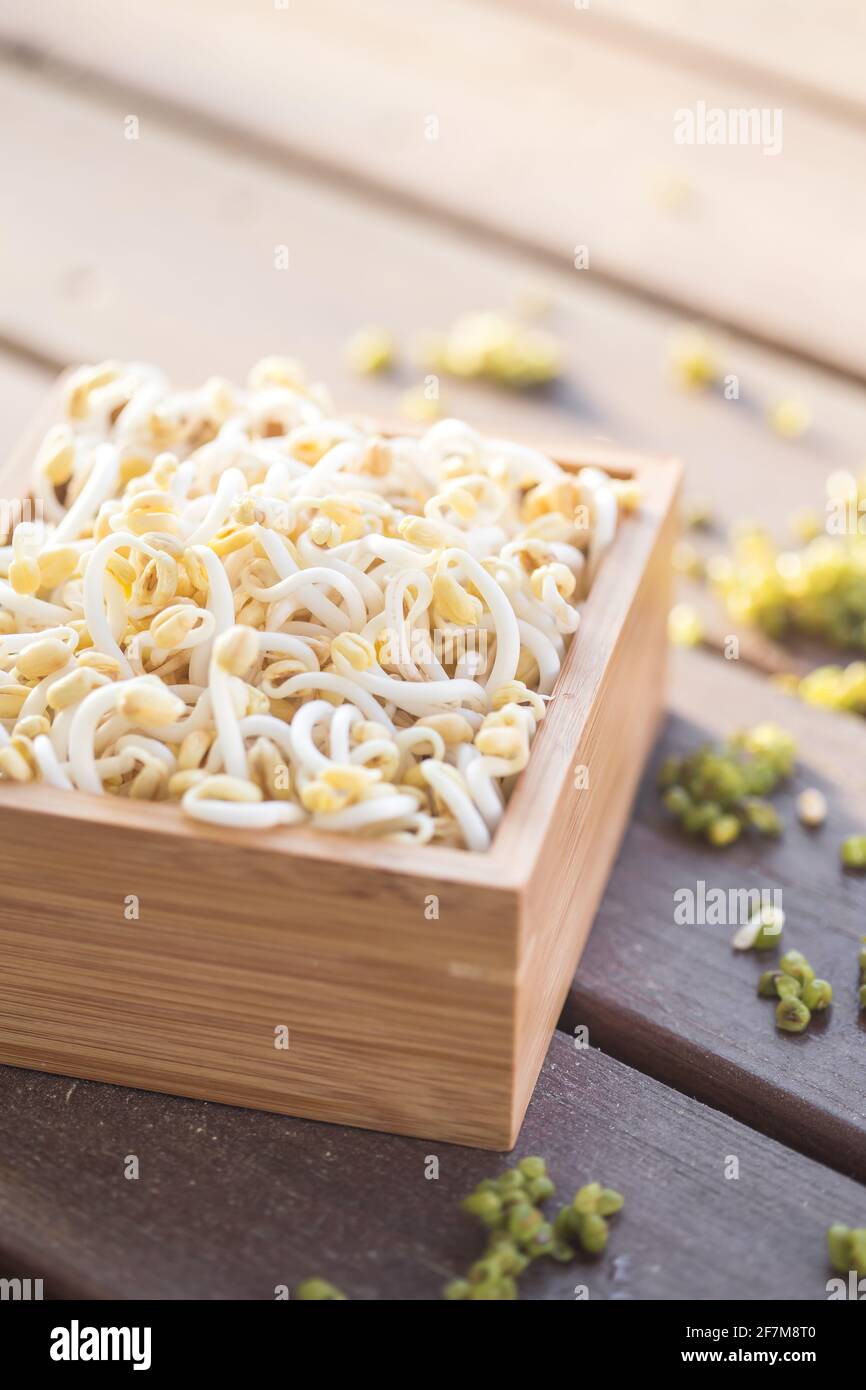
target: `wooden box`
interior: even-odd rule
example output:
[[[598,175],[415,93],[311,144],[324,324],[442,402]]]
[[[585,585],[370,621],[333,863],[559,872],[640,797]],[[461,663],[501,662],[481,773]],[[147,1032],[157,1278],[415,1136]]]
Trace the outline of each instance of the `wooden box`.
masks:
[[[0,1062],[80,1077],[493,1149],[512,1147],[612,864],[661,710],[678,465],[592,447],[563,463],[594,463],[620,476],[638,476],[644,492],[640,512],[626,518],[598,574],[533,750],[488,853],[367,842],[296,827],[247,836],[191,822],[172,806],[63,793],[46,786],[0,783]],[[35,444],[55,415],[54,401],[0,474],[0,496],[24,491]],[[139,915],[128,921],[133,894]]]

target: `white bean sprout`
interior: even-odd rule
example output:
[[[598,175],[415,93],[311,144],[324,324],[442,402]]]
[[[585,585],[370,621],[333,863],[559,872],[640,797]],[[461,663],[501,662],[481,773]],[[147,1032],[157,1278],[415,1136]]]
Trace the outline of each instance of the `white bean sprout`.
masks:
[[[257,830],[305,823],[322,830],[482,851],[489,847],[515,779],[525,766],[593,576],[614,535],[621,505],[635,497],[597,468],[569,471],[537,451],[482,435],[457,420],[441,420],[420,437],[385,437],[335,412],[327,392],[290,359],[268,358],[253,368],[245,390],[213,378],[197,390],[177,392],[154,366],[113,362],[80,368],[66,382],[64,418],[49,430],[34,459],[31,491],[41,520],[21,522],[0,548],[0,778],[68,791],[179,803],[186,815],[207,823]]]

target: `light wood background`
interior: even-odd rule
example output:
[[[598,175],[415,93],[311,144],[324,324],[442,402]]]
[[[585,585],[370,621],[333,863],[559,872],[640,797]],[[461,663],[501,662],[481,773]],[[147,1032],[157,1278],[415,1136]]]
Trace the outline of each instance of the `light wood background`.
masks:
[[[339,401],[390,416],[419,371],[406,363],[393,381],[357,382],[339,360],[343,338],[363,322],[382,321],[405,340],[468,309],[505,307],[530,286],[546,289],[568,362],[563,383],[534,399],[447,385],[449,410],[548,442],[598,437],[687,460],[687,494],[713,505],[718,548],[726,523],[749,514],[779,530],[796,506],[820,503],[824,474],[866,456],[864,220],[866,145],[865,15],[857,3],[753,0],[592,0],[584,11],[565,1],[290,0],[287,8],[238,0],[83,0],[26,7],[0,2],[0,448],[10,447],[52,373],[67,361],[127,354],[158,359],[187,381],[212,371],[239,373],[262,352],[293,350],[335,386]],[[842,833],[865,828],[863,723],[804,708],[771,688],[766,671],[814,663],[813,653],[782,653],[742,632],[739,664],[717,655],[731,621],[708,608],[708,650],[678,654],[659,757],[707,735],[773,715],[798,733],[805,758],[798,786],[817,781],[831,797],[831,823],[812,840],[792,824],[780,844],[703,856],[664,827],[648,780],[560,1027],[565,1035],[582,1022],[609,1056],[583,1060],[559,1038],[530,1112],[525,1145],[555,1155],[567,1180],[613,1175],[648,1212],[659,1182],[637,1156],[620,1172],[623,1135],[644,1131],[648,1109],[677,1116],[651,1142],[673,1192],[694,1192],[692,1227],[719,1256],[705,1291],[716,1296],[824,1297],[819,1226],[838,1217],[863,1224],[866,1190],[839,1184],[830,1168],[866,1181],[865,1029],[854,1008],[856,944],[866,919],[866,885],[839,872],[835,853]],[[256,1289],[279,1261],[255,1222],[265,1209],[224,1201],[213,1242],[202,1234],[221,1164],[242,1167],[254,1132],[264,1145],[291,1144],[287,1171],[265,1168],[281,1212],[316,1211],[290,1255],[291,1275],[342,1273],[358,1297],[427,1296],[464,1256],[462,1226],[447,1222],[412,1168],[411,1144],[263,1117],[5,1072],[0,1087],[21,1122],[2,1157],[0,1252],[27,1256],[64,1288],[116,1288],[117,1268],[92,1233],[116,1149],[150,1133],[151,1179],[113,1213],[121,1242],[142,1274],[123,1287],[188,1293]],[[778,1037],[752,994],[754,962],[733,957],[726,940],[672,928],[672,889],[701,877],[711,884],[783,885],[791,943],[803,946],[838,987],[832,1019],[800,1039]],[[675,146],[672,113],[697,103],[782,108],[784,149],[775,159],[754,148]],[[681,394],[668,378],[666,348],[681,321],[704,320],[741,385],[740,401]],[[819,1204],[813,1228],[783,1242],[772,1203],[762,1211],[744,1277],[739,1201],[779,1173]],[[196,1157],[200,1207],[188,1210],[189,1260],[172,1256],[165,1193],[181,1190],[192,1128],[219,1136]],[[382,1185],[421,1231],[393,1279],[375,1257],[393,1218],[383,1216]],[[765,424],[767,405],[786,396],[807,402],[815,425],[802,441],[781,441]],[[694,1297],[696,1276],[673,1243],[664,1252],[660,1297]],[[635,1289],[650,1297],[657,1252],[622,1222],[619,1249],[634,1256]],[[369,1194],[366,1215],[341,1225],[339,1184],[361,1175]],[[721,1184],[712,1164],[741,1142],[754,1158],[744,1182]],[[65,1169],[31,1162],[50,1133],[59,1136]],[[448,1150],[455,1192],[471,1178],[466,1156]],[[274,270],[274,246],[289,246],[289,271]],[[578,244],[589,246],[590,270],[572,268]],[[123,138],[128,114],[140,118],[139,141]],[[684,1159],[677,1126],[699,1138]],[[427,117],[439,118],[439,140],[424,139]],[[555,1280],[529,1296],[563,1297]],[[617,1292],[600,1273],[599,1296]]]

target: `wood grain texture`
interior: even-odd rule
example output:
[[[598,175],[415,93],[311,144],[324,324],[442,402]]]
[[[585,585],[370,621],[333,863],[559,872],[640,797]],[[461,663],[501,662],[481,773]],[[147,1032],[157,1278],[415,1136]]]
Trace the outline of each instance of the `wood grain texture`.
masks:
[[[654,788],[654,766],[647,772],[632,822],[573,987],[562,1027],[587,1026],[592,1043],[843,1172],[866,1180],[866,1017],[857,1007],[857,950],[866,926],[866,879],[843,872],[837,853],[844,834],[866,830],[866,792],[863,777],[866,735],[861,721],[804,707],[732,663],[723,675],[717,658],[688,653],[678,659],[672,672],[669,721],[654,760],[770,718],[792,731],[801,746],[801,765],[794,784],[777,799],[787,824],[781,841],[742,842],[721,853],[685,839],[667,821]],[[757,977],[775,957],[732,951],[729,941],[736,926],[675,926],[675,892],[686,887],[696,891],[699,879],[709,888],[781,890],[786,917],[783,947],[803,949],[818,973],[834,985],[833,1007],[800,1036],[782,1035],[774,1029],[772,1003],[755,996]],[[821,831],[809,832],[797,823],[793,804],[797,789],[818,785],[830,799],[830,816]]]
[[[0,348],[0,508],[17,496],[20,474],[19,464],[13,455],[14,448],[44,399],[51,382],[51,374]],[[0,535],[6,519],[0,515]]]
[[[788,346],[864,380],[866,357],[860,330],[866,298],[866,274],[857,233],[866,215],[866,190],[854,175],[866,159],[866,132],[805,105],[785,102],[783,153],[767,158],[758,146],[674,144],[675,113],[700,101],[725,110],[779,105],[753,72],[740,81],[615,46],[573,7],[562,24],[548,25],[526,10],[441,0],[435,11],[403,0],[379,0],[360,9],[341,0],[311,0],[282,9],[251,7],[238,0],[179,0],[156,21],[147,0],[83,0],[72,23],[61,0],[45,0],[37,7],[9,9],[0,18],[7,44],[26,44],[89,73],[109,78],[139,105],[148,96],[260,141],[269,151],[359,185],[360,180],[410,205],[531,249],[552,264],[570,267],[576,244],[589,246],[595,273],[608,281],[735,327],[767,342]],[[677,217],[653,200],[653,186],[672,174],[687,181],[693,193],[689,209]],[[439,121],[437,140],[424,137],[430,116]]]
[[[0,1267],[3,1273],[46,1278],[46,1295],[128,1299],[272,1299],[277,1285],[293,1287],[313,1273],[331,1278],[354,1299],[430,1300],[476,1257],[481,1243],[476,1225],[458,1210],[459,1199],[499,1166],[494,1155],[220,1106],[0,1068]],[[592,1299],[823,1299],[831,1269],[826,1265],[825,1230],[832,1220],[862,1221],[865,1189],[593,1050],[578,1052],[556,1034],[527,1116],[518,1152],[545,1154],[562,1200],[595,1177],[619,1187],[627,1197],[604,1256],[563,1266],[542,1260],[520,1281],[523,1300],[571,1300],[582,1283]],[[139,1180],[123,1178],[128,1154],[139,1158]],[[423,1176],[431,1154],[439,1159],[439,1180]],[[724,1179],[729,1155],[739,1160],[739,1179]]]
[[[513,1143],[627,818],[637,773],[608,781],[603,839],[588,821],[566,843],[559,828],[565,808],[579,800],[569,765],[573,754],[603,766],[637,671],[650,687],[630,713],[634,755],[648,751],[661,707],[670,560],[680,470],[678,464],[589,449],[563,462],[591,462],[637,478],[642,488],[641,510],[624,520],[583,607],[581,629],[567,654],[522,783],[487,854],[431,846],[381,844],[294,827],[254,836],[193,823],[176,807],[0,783],[0,1060],[69,1074],[393,1131],[497,1147]],[[14,455],[23,490],[35,443],[59,413],[60,383]],[[558,906],[540,920],[533,907],[542,882]],[[138,898],[140,918],[124,920],[128,895]],[[544,994],[527,959],[545,963]],[[289,1048],[276,1047],[275,1031],[289,1029]],[[589,862],[594,872],[577,896],[582,867]],[[532,899],[532,931],[523,926]]]
[[[819,7],[806,0],[786,0],[784,7],[747,0],[727,0],[723,7],[712,0],[599,0],[591,6],[591,20],[601,27],[608,25],[612,42],[627,43],[643,37],[651,46],[643,51],[675,51],[694,69],[724,70],[730,75],[758,72],[784,97],[831,109],[850,119],[866,120],[866,92],[863,81],[862,57],[866,40],[866,16],[862,7],[847,0],[828,0]],[[539,0],[542,8],[558,18],[573,7],[572,0]]]
[[[95,103],[0,64],[0,109],[7,124],[27,137],[6,151],[8,177],[0,191],[10,254],[0,266],[0,330],[28,335],[54,357],[75,363],[111,354],[156,359],[179,378],[192,381],[211,371],[240,376],[264,350],[292,350],[332,382],[339,400],[386,415],[396,413],[400,389],[421,376],[406,350],[419,331],[446,327],[462,310],[506,306],[538,277],[527,259],[376,208],[319,183],[268,167],[244,150],[212,148],[149,117],[138,143],[122,139],[123,102]],[[720,361],[739,379],[740,399],[677,390],[670,378],[665,355],[676,319],[608,293],[589,274],[563,273],[540,279],[555,301],[550,326],[563,343],[564,380],[551,391],[519,395],[442,381],[446,408],[497,427],[563,443],[579,429],[647,452],[679,455],[688,461],[691,485],[733,516],[771,508],[781,521],[791,508],[820,497],[820,470],[852,465],[862,448],[866,411],[863,392],[734,339],[719,341]],[[371,320],[392,327],[403,350],[399,375],[360,382],[343,365],[341,348],[350,331]],[[784,395],[803,399],[816,415],[813,432],[796,443],[780,439],[765,426],[764,410]],[[155,222],[111,194],[133,175],[141,204],[155,207],[168,195],[173,215]],[[55,197],[68,209],[62,247],[53,234],[49,214]],[[290,240],[290,270],[274,270],[273,247]],[[232,287],[227,295],[213,295],[214,283]]]

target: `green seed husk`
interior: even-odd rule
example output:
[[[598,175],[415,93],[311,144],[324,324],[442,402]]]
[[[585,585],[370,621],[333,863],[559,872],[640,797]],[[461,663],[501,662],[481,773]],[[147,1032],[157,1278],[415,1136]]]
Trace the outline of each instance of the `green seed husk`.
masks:
[[[590,1212],[580,1215],[579,1232],[579,1240],[586,1253],[598,1254],[606,1247],[608,1236],[608,1226],[604,1218],[596,1212]]]
[[[548,1176],[544,1175],[529,1181],[526,1189],[529,1200],[536,1206],[545,1201],[555,1193],[555,1186]]]
[[[624,1198],[622,1194],[611,1188],[604,1188],[601,1193],[596,1210],[604,1217],[618,1213],[624,1207]]]
[[[835,1223],[827,1230],[827,1239],[829,1259],[834,1269],[841,1273],[847,1273],[849,1267],[850,1231],[848,1227],[840,1223]]]
[[[296,1300],[304,1301],[348,1301],[347,1296],[332,1284],[322,1278],[311,1278],[302,1282],[298,1287],[295,1293]]]
[[[839,1273],[844,1275],[854,1270],[860,1279],[866,1276],[866,1228],[850,1228],[841,1223],[835,1223],[828,1229],[827,1238],[829,1259],[834,1269]]]
[[[512,1238],[521,1246],[526,1246],[533,1238],[544,1223],[542,1212],[526,1203],[516,1206],[509,1212],[507,1222],[507,1229]]]
[[[507,1192],[514,1189],[522,1189],[524,1186],[524,1176],[518,1169],[508,1169],[503,1172],[496,1181],[498,1190],[500,1194]]]
[[[692,805],[684,814],[681,819],[681,825],[686,832],[692,835],[700,835],[710,831],[711,827],[722,817],[721,809],[716,802],[708,801]]]
[[[521,1159],[518,1164],[518,1170],[525,1179],[532,1180],[542,1178],[546,1176],[546,1164],[544,1159],[538,1156],[528,1156]]]
[[[779,967],[785,974],[797,980],[803,985],[815,979],[815,972],[802,952],[795,950],[789,950],[780,958]]]
[[[477,1191],[464,1199],[461,1205],[464,1211],[480,1220],[485,1225],[494,1226],[502,1216],[502,1203],[498,1194],[489,1190]]]
[[[571,1206],[561,1208],[554,1220],[554,1236],[566,1244],[578,1235],[579,1216]]]
[[[466,1296],[468,1301],[511,1301],[517,1299],[517,1287],[515,1281],[506,1275],[497,1279],[471,1286]]]
[[[831,1004],[833,995],[832,985],[825,980],[816,978],[803,985],[801,996],[803,1002],[812,1013],[825,1010]]]
[[[840,856],[843,866],[851,870],[860,871],[866,870],[866,835],[853,835],[846,838],[843,842],[840,849]]]
[[[504,1261],[497,1252],[488,1255],[475,1262],[469,1269],[468,1278],[470,1284],[477,1284],[497,1281],[504,1272]]]
[[[707,837],[710,843],[717,847],[724,847],[733,843],[740,837],[742,827],[739,819],[734,814],[722,814],[711,822],[707,830]]]
[[[783,973],[777,969],[775,970],[771,969],[763,972],[759,978],[757,992],[760,997],[778,999],[777,982]]]
[[[682,786],[674,785],[667,789],[662,799],[667,810],[678,819],[682,819],[686,813],[692,809],[692,801],[688,794]]]
[[[657,774],[657,784],[660,790],[670,789],[676,784],[682,760],[674,757],[668,757],[662,763]]]
[[[576,1194],[572,1204],[575,1211],[579,1214],[588,1214],[596,1211],[603,1190],[601,1184],[597,1182],[593,1182],[582,1187]]]
[[[783,828],[783,822],[775,808],[763,798],[754,797],[746,800],[743,805],[747,821],[759,834],[775,837],[781,836]]]
[[[775,982],[776,994],[781,1000],[792,999],[799,999],[802,992],[802,986],[800,981],[780,971],[776,976]]]
[[[783,1031],[794,1033],[799,1033],[805,1030],[811,1019],[811,1013],[805,1004],[798,998],[782,998],[777,1006],[775,1016],[777,1028]]]

